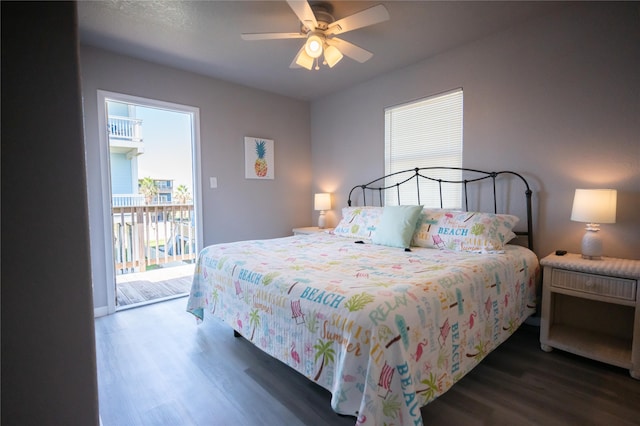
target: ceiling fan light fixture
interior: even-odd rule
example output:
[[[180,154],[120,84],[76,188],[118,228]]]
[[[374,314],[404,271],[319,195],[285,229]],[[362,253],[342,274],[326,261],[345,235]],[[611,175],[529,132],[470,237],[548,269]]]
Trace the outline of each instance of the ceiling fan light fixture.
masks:
[[[331,68],[336,64],[343,58],[343,54],[334,46],[328,45],[324,50],[324,58],[327,65]]]
[[[308,69],[306,70],[311,70],[313,66],[314,62],[314,58],[306,54],[305,50],[302,50],[296,59],[295,63],[301,67]]]
[[[281,33],[244,33],[240,36],[245,40],[305,39],[304,44],[300,46],[298,52],[289,66],[291,68],[320,69],[319,62],[333,68],[345,55],[363,64],[372,57],[373,53],[335,36],[389,20],[390,16],[385,6],[381,4],[363,10],[337,20],[333,17],[333,7],[325,1],[305,0],[285,0],[301,23],[299,32]],[[320,58],[324,52],[324,59]]]
[[[323,41],[321,37],[315,34],[313,34],[307,38],[305,45],[305,50],[306,54],[312,58],[317,58],[321,56],[323,51]]]

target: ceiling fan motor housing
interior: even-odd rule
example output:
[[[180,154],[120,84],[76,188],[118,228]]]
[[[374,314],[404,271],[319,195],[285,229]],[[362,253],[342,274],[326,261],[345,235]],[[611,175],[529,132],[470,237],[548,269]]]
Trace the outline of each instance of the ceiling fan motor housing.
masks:
[[[329,3],[323,2],[315,2],[310,4],[316,19],[317,23],[316,31],[317,30],[325,31],[329,26],[329,25],[335,21],[335,17],[331,14],[333,7]],[[301,26],[301,31],[304,33],[310,32],[303,23]]]

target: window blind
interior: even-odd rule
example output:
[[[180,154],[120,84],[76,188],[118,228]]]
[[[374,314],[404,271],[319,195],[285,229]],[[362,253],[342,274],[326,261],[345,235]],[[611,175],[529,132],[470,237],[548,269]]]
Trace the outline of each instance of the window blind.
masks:
[[[432,167],[436,166],[453,167],[462,167],[463,109],[463,89],[457,89],[453,91],[401,105],[385,108],[385,174],[390,174],[395,172],[418,167]],[[420,179],[420,203],[427,207],[440,207],[438,183]],[[462,189],[459,184],[443,184],[443,208],[461,208]],[[400,204],[419,204],[416,185],[408,184],[400,187]],[[449,180],[461,180],[461,171],[446,171],[436,174],[428,173],[430,177]],[[398,204],[397,191],[385,191],[385,204],[389,205]],[[388,187],[398,182],[390,177],[385,183]]]

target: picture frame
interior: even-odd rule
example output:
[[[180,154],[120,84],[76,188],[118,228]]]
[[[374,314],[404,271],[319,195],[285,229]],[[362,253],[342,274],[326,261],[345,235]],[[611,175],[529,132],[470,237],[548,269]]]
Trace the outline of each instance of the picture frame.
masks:
[[[257,137],[244,137],[245,159],[245,179],[262,179],[273,180],[275,175],[274,152],[274,140]]]

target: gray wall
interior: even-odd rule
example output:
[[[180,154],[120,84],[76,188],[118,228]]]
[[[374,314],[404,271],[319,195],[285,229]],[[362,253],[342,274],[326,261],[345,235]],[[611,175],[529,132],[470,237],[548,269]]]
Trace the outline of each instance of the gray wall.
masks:
[[[312,103],[312,149],[314,189],[334,191],[334,209],[328,213],[328,220],[335,226],[351,187],[384,175],[383,108],[460,87],[464,90],[464,166],[489,170],[507,169],[523,173],[533,187],[535,244],[537,254],[542,257],[559,248],[579,253],[585,224],[569,221],[575,188],[614,188],[618,190],[617,224],[601,225],[606,255],[640,259],[640,94],[640,21],[637,3],[572,3],[552,14],[444,53],[425,61]]]
[[[2,324],[2,397],[1,424],[9,425],[98,425],[98,400],[92,302],[87,205],[75,7],[75,3],[2,2]]]
[[[201,162],[201,174],[203,193],[203,232],[205,245],[236,240],[279,237],[290,235],[293,227],[310,225],[312,218],[310,120],[308,103],[115,54],[88,46],[81,46],[82,93],[83,92],[88,173],[92,260],[95,308],[104,307],[107,303],[105,272],[104,252],[102,208],[97,113],[97,89],[192,106],[200,108]],[[275,141],[275,180],[249,180],[244,177],[244,136],[264,137]],[[209,189],[209,179],[212,175],[218,178],[218,189]]]

